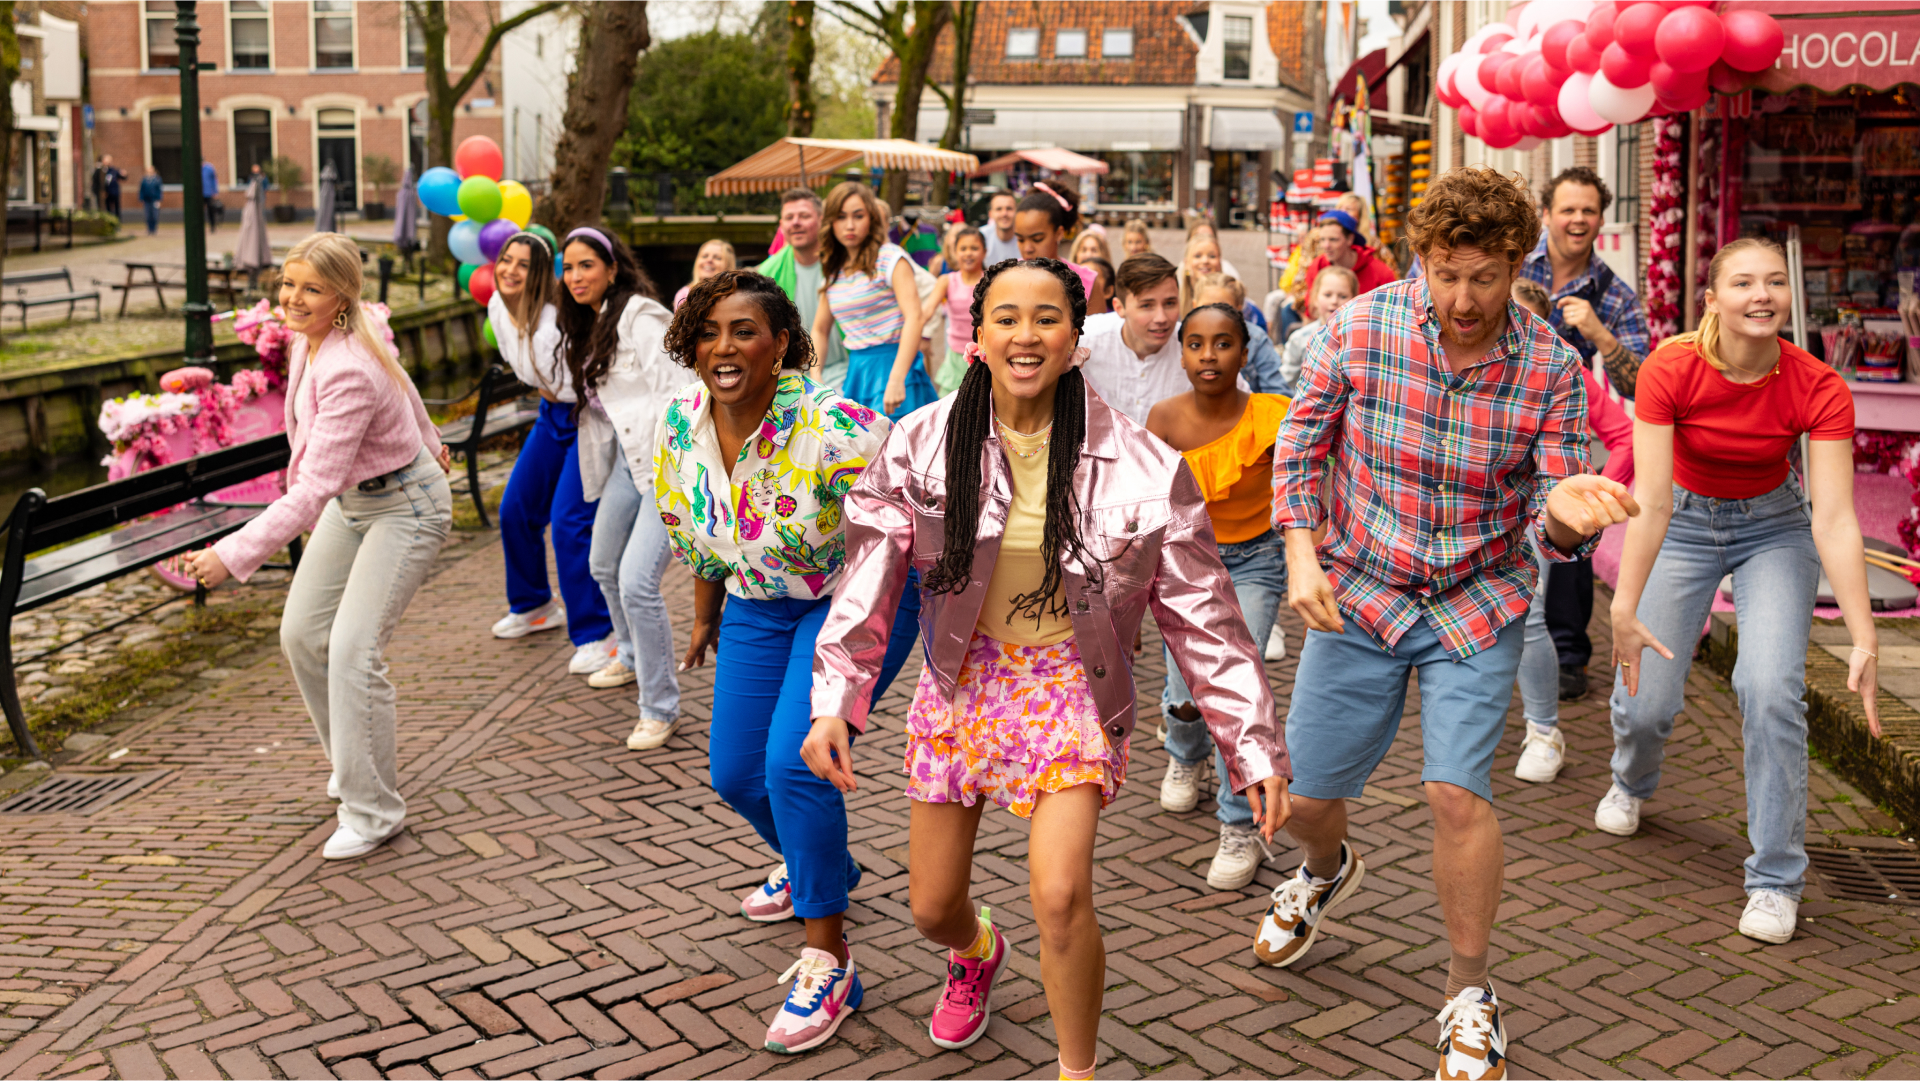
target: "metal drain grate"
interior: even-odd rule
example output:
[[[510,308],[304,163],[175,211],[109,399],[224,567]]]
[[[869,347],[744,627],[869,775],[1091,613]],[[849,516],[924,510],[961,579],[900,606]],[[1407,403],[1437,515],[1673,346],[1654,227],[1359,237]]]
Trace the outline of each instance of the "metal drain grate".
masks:
[[[56,774],[38,786],[0,802],[0,815],[69,814],[92,814],[152,784],[168,775],[171,771],[161,770],[141,773],[115,774]]]
[[[1830,892],[1837,898],[1897,905],[1920,906],[1920,859],[1907,852],[1883,851],[1866,852],[1831,848],[1807,848],[1810,861],[1826,882]]]

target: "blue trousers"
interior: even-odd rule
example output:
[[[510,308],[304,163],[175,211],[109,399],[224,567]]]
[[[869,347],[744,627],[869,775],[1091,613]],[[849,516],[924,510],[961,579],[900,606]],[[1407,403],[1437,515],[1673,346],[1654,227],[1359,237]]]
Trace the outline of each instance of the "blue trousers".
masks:
[[[729,595],[723,611],[715,665],[713,713],[709,736],[709,763],[714,789],[787,862],[796,915],[807,919],[844,913],[861,872],[847,849],[847,820],[843,796],[832,784],[813,775],[799,751],[812,725],[810,691],[815,645],[832,600],[746,600]],[[903,593],[873,697],[876,702],[890,686],[918,637],[919,595],[911,584]]]
[[[521,613],[535,610],[553,599],[548,580],[544,535],[550,523],[560,592],[565,606],[569,639],[577,646],[602,641],[613,631],[607,605],[590,569],[590,549],[598,502],[585,501],[576,448],[577,429],[568,404],[542,400],[539,417],[524,441],[498,511],[505,560],[507,594],[512,612]]]

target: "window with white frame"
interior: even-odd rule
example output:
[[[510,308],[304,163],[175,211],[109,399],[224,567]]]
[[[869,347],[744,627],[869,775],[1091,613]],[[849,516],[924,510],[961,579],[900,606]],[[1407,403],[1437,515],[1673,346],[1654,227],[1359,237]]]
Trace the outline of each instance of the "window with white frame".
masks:
[[[150,160],[165,184],[178,185],[183,183],[182,138],[181,111],[177,108],[152,110],[147,114]]]
[[[1224,77],[1228,79],[1250,79],[1252,43],[1252,18],[1247,16],[1230,16],[1224,18]]]
[[[232,115],[232,145],[234,149],[233,177],[236,183],[245,183],[250,177],[252,167],[257,164],[264,170],[273,156],[272,115],[270,109],[236,109]]]
[[[1123,28],[1108,28],[1102,31],[1102,58],[1132,58],[1134,49],[1133,32],[1131,27]]]
[[[425,67],[427,36],[424,28],[414,16],[409,8],[405,16],[405,49],[404,66],[410,69],[420,69]]]
[[[1007,34],[1005,55],[1007,59],[1037,59],[1040,33],[1036,28],[1010,28]]]
[[[179,50],[176,34],[176,6],[173,0],[147,0],[144,4],[145,65],[147,70],[177,69],[179,62]]]
[[[1054,54],[1056,58],[1069,59],[1087,57],[1088,36],[1086,29],[1069,28],[1056,31]]]
[[[355,68],[353,3],[349,0],[311,0],[313,32],[313,68],[318,69],[350,69]]]
[[[230,69],[240,71],[247,70],[262,71],[271,69],[271,14],[266,0],[229,0],[227,6],[230,48]]]

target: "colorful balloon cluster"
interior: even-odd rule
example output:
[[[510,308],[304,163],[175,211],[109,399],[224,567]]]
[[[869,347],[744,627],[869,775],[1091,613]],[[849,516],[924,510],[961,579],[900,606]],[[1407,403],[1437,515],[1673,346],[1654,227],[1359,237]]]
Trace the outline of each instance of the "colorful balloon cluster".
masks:
[[[1546,140],[1576,132],[1593,137],[1615,125],[1700,109],[1714,90],[1728,95],[1747,89],[1780,55],[1785,37],[1778,23],[1766,13],[1742,9],[1715,14],[1710,0],[1533,0],[1509,8],[1505,21],[1481,29],[1439,65],[1436,90],[1443,103],[1457,110],[1462,129],[1497,149],[1531,149]]]
[[[501,149],[491,138],[475,135],[461,142],[454,153],[454,168],[439,166],[428,169],[418,183],[419,198],[429,211],[450,218],[455,222],[448,236],[448,246],[460,264],[458,274],[459,283],[484,307],[494,294],[493,265],[508,238],[529,226],[532,209],[531,193],[518,181],[502,180],[504,161]]]

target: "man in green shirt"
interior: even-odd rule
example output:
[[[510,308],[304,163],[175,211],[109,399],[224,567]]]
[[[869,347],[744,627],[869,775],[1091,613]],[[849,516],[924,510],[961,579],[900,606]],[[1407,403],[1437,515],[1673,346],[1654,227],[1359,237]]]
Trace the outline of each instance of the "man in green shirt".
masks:
[[[822,273],[820,254],[822,231],[822,201],[816,193],[807,188],[792,188],[782,193],[780,227],[786,239],[785,246],[757,267],[758,272],[774,279],[795,303],[806,327],[811,328],[821,299]],[[822,380],[837,388],[843,382],[847,367],[847,355],[837,326],[827,356],[823,361]]]

